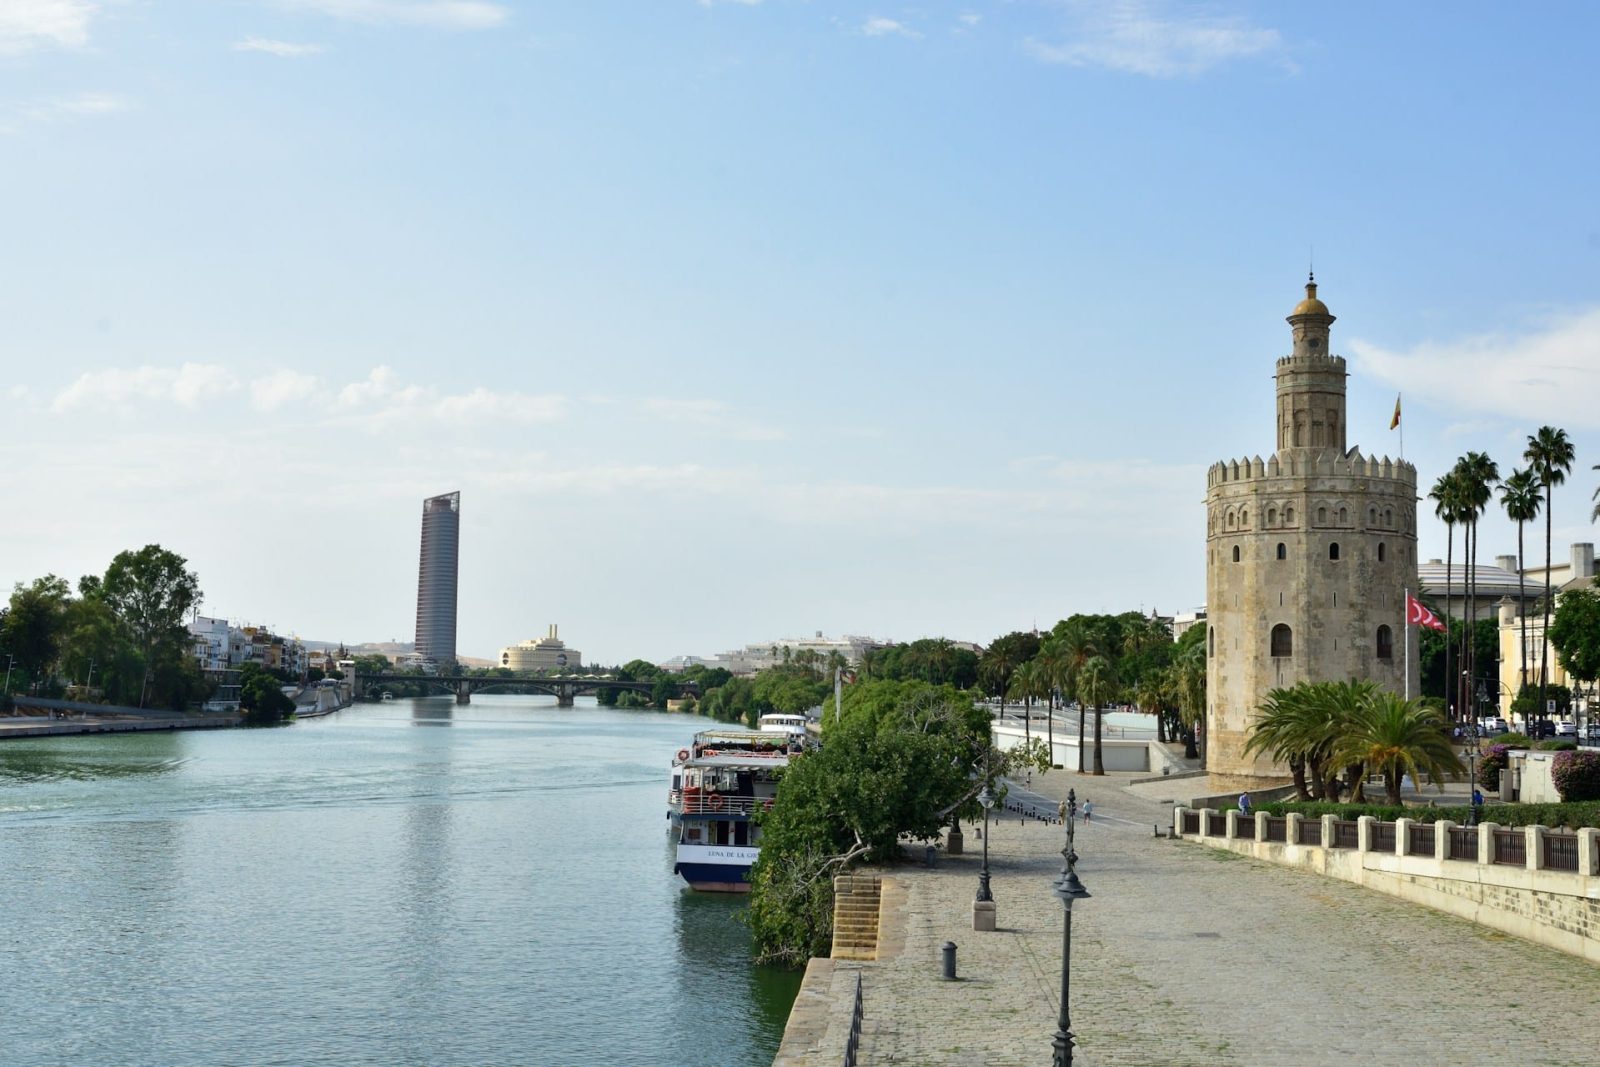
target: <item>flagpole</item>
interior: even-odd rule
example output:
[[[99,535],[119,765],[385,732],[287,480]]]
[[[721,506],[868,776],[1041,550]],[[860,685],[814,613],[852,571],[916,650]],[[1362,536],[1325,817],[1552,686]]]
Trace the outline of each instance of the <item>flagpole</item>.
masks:
[[[1404,670],[1405,686],[1403,694],[1404,699],[1409,700],[1410,652],[1409,590],[1405,588],[1402,604],[1403,632],[1405,645],[1404,660]]]

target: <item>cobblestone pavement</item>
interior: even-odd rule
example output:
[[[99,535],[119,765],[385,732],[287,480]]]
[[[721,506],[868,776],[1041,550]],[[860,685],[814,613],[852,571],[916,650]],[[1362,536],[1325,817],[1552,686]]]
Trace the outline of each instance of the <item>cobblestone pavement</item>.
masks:
[[[1152,824],[1168,825],[1170,809],[1122,792],[1118,780],[1056,772],[1034,779],[1033,790],[1058,797],[1072,784],[1095,800],[1095,820],[1078,828],[1079,874],[1094,897],[1074,905],[1071,1010],[1079,1064],[1262,1064],[1579,1064],[1600,1062],[1600,970],[1563,954],[1347,884],[1152,835]],[[979,934],[970,927],[982,841],[968,828],[965,855],[885,871],[905,894],[900,919],[886,928],[879,962],[837,965],[832,1012],[847,1014],[855,969],[863,974],[865,1025],[862,1063],[873,1065],[996,1065],[1049,1064],[1059,996],[1062,911],[1049,886],[1061,866],[1062,827],[1008,815],[991,828],[990,862],[1000,930]],[[947,939],[958,944],[959,981],[939,981],[939,948]]]

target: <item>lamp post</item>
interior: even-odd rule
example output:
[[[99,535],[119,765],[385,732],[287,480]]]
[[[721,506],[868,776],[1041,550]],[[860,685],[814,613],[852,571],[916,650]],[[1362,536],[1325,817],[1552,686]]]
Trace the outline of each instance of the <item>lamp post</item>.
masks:
[[[1477,826],[1480,821],[1480,805],[1477,801],[1478,794],[1475,775],[1475,759],[1478,754],[1478,743],[1477,720],[1473,719],[1464,725],[1464,739],[1467,745],[1467,759],[1469,770],[1469,796],[1470,812],[1468,820],[1468,826]],[[1479,688],[1479,696],[1480,704],[1485,694],[1481,682]]]
[[[975,899],[980,902],[991,902],[993,899],[990,888],[990,873],[988,859],[989,831],[989,811],[997,800],[987,782],[976,798],[984,810],[983,855],[978,888]]]
[[[1067,803],[1066,832],[1066,844],[1062,851],[1064,866],[1059,876],[1052,884],[1055,896],[1062,902],[1064,911],[1060,1004],[1057,1029],[1053,1042],[1053,1067],[1071,1067],[1074,1036],[1071,1031],[1069,999],[1070,981],[1071,919],[1073,902],[1091,896],[1075,873],[1076,854],[1073,845],[1077,805],[1074,790],[1069,790]]]

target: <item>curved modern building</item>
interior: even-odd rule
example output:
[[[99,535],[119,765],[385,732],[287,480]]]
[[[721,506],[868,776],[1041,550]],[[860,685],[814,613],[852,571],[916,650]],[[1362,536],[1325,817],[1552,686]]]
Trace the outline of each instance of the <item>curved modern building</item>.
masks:
[[[417,655],[437,663],[455,662],[456,655],[458,567],[459,559],[459,491],[428,498],[423,505],[415,638],[414,648]]]

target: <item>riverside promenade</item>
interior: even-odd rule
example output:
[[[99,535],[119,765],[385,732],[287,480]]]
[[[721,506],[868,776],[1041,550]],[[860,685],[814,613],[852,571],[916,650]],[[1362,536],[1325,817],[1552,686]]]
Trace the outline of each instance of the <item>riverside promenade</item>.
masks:
[[[1056,770],[1033,780],[1035,803],[1050,806],[1071,787],[1094,801],[1094,820],[1078,828],[1079,875],[1093,896],[1074,905],[1071,1009],[1078,1064],[1238,1064],[1322,1067],[1331,1062],[1437,1064],[1572,1064],[1594,1062],[1594,1006],[1600,1002],[1600,967],[1477,925],[1338,881],[1163,837],[1172,811],[1159,798],[1186,799],[1184,780],[1122,788],[1131,775],[1096,778]],[[969,915],[983,846],[968,826],[965,855],[886,869],[879,959],[870,962],[814,961],[775,1065],[837,1065],[844,1048],[856,972],[862,976],[864,1020],[860,1062],[865,1065],[1016,1065],[1049,1063],[1058,1008],[1062,912],[1049,887],[1061,866],[1062,827],[1007,815],[991,827],[990,863],[999,930],[973,932]],[[958,944],[958,982],[939,980],[939,948],[947,940]]]

